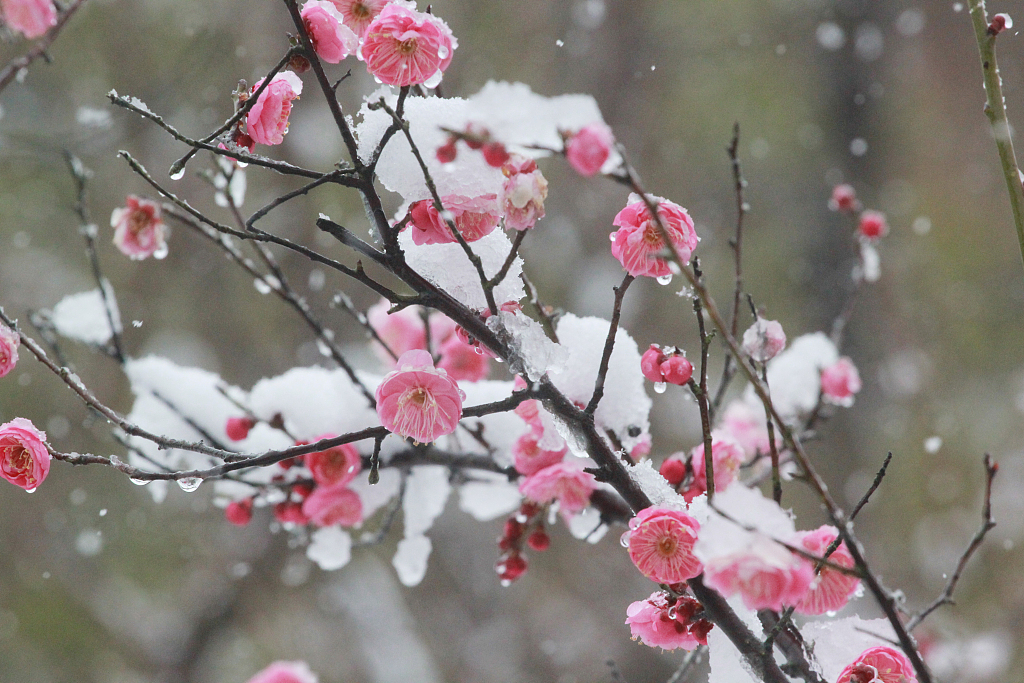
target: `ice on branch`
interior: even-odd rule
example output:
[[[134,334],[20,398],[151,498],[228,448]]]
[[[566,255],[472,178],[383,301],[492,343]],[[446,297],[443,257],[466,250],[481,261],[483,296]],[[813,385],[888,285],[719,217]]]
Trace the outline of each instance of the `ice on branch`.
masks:
[[[546,374],[554,375],[563,371],[569,355],[564,347],[551,341],[540,324],[527,316],[521,311],[500,311],[498,316],[489,318],[488,325],[491,329],[507,334],[514,352],[522,361],[524,367],[512,369],[524,372],[531,381],[538,381]]]
[[[57,332],[64,337],[89,344],[104,345],[113,337],[103,293],[98,289],[66,296],[51,310],[50,319]],[[113,290],[105,279],[102,286],[110,305],[116,333],[122,332],[120,316]]]
[[[653,466],[650,460],[645,459],[632,466],[627,466],[627,470],[630,476],[650,499],[653,506],[680,511],[687,511],[687,505],[684,499]],[[699,517],[697,521],[704,521]]]
[[[451,490],[448,468],[438,466],[421,466],[413,469],[407,478],[405,494],[402,501],[404,517],[404,539],[400,541],[392,563],[403,585],[414,586],[419,584],[425,576],[428,558],[432,549],[431,541],[425,535],[444,508]]]
[[[773,403],[782,418],[788,421],[810,412],[818,402],[821,370],[835,363],[839,357],[838,351],[828,336],[821,332],[801,336],[794,340],[789,349],[779,354],[768,364],[767,373]],[[743,399],[753,404],[759,404],[752,386],[748,386]]]

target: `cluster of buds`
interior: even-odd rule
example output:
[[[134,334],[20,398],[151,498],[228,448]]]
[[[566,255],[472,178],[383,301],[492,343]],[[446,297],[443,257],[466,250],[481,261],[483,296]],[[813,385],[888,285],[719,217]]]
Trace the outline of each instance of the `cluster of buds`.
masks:
[[[489,166],[500,168],[509,160],[510,156],[503,143],[492,140],[490,131],[480,125],[470,122],[466,127],[465,131],[458,131],[446,130],[449,134],[447,142],[436,150],[436,158],[442,163],[451,163],[457,158],[457,141],[462,140],[470,150],[480,150]]]
[[[515,515],[506,520],[502,536],[497,540],[501,553],[495,567],[503,586],[508,586],[526,572],[528,564],[523,552],[526,547],[538,552],[546,551],[550,546],[550,538],[544,528],[545,506],[541,506],[529,501],[524,501]]]
[[[864,239],[873,241],[885,236],[889,232],[885,214],[874,210],[865,210],[861,213],[862,203],[857,199],[855,190],[850,184],[839,184],[834,187],[829,203],[829,208],[833,211],[843,212],[852,215],[861,211],[858,222],[858,234]]]
[[[666,383],[684,385],[691,380],[694,368],[681,349],[667,347],[663,348],[653,343],[648,350],[641,356],[641,371],[645,378],[663,388]]]
[[[627,624],[631,629],[632,638],[652,647],[660,647],[666,650],[681,648],[693,651],[698,645],[707,645],[707,637],[713,626],[705,617],[704,609],[701,603],[692,597],[680,594],[685,588],[685,584],[674,584],[669,592],[662,591],[652,594],[648,599],[631,604],[627,610]]]

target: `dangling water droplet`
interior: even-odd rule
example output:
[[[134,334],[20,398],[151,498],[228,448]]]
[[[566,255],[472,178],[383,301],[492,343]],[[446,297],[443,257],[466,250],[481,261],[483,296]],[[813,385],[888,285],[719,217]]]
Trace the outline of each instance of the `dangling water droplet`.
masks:
[[[449,49],[444,45],[440,45],[437,50],[437,54],[439,58],[444,59],[449,55]]]
[[[137,478],[130,478],[130,480],[133,484],[143,486],[151,483],[150,480],[146,480]]]
[[[669,269],[673,274],[677,275],[681,273],[681,270],[678,264],[674,261],[669,261],[667,265],[668,265]]]
[[[615,242],[617,233],[615,232],[611,233],[610,232],[609,237],[610,241],[614,243]]]
[[[511,586],[512,582],[511,580],[507,579],[502,579],[499,584],[503,587],[507,587]]]
[[[664,286],[670,284],[674,276],[670,273],[665,275],[659,276],[655,279],[659,284]]]
[[[168,255],[169,251],[168,247],[166,243],[161,243],[153,253],[153,257],[158,260],[162,260]]]
[[[187,493],[191,493],[198,489],[202,482],[201,478],[191,477],[188,477],[177,480],[177,484],[181,490]]]
[[[628,531],[623,533],[620,537],[619,541],[622,547],[627,548],[629,547],[630,539],[630,533],[632,532]]]
[[[33,488],[27,489],[24,490],[28,493],[33,493],[37,490],[36,489],[34,486]]]
[[[664,382],[656,382],[653,386],[655,392],[659,394],[665,393],[667,389],[667,384]]]
[[[184,173],[184,168],[176,170],[172,170],[169,177],[173,180],[179,180],[183,177]]]

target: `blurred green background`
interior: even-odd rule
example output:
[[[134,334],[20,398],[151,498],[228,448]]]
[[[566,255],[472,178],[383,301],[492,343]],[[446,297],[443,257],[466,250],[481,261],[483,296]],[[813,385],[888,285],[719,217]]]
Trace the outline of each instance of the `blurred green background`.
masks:
[[[996,154],[982,110],[981,72],[968,14],[951,3],[916,0],[522,0],[515,2],[439,0],[432,7],[452,28],[460,44],[443,84],[447,95],[472,95],[489,79],[524,81],[539,93],[592,92],[650,191],[689,207],[703,240],[698,251],[717,301],[728,308],[735,206],[726,148],[737,120],[750,206],[744,250],[747,289],[792,336],[829,328],[844,302],[853,260],[850,222],[825,207],[834,183],[852,182],[866,206],[887,212],[892,232],[881,244],[882,278],[858,298],[844,350],[860,367],[865,386],[854,407],[830,420],[810,448],[833,492],[847,505],[859,497],[888,450],[895,454],[889,475],[857,523],[875,568],[917,608],[935,597],[980,520],[983,452],[1001,462],[994,499],[998,524],[961,581],[956,606],[941,609],[922,630],[945,681],[1024,679],[1024,556],[1024,428],[1024,276]],[[613,533],[596,546],[581,544],[560,529],[548,554],[533,554],[529,573],[510,588],[500,588],[493,567],[501,521],[478,525],[452,506],[432,532],[435,550],[423,585],[401,589],[389,565],[395,539],[358,554],[341,572],[323,573],[261,519],[243,530],[230,526],[210,503],[208,487],[154,505],[145,491],[110,470],[55,465],[46,485],[31,496],[9,485],[0,489],[0,674],[2,683],[175,681],[239,683],[274,659],[307,659],[325,683],[348,681],[610,681],[609,658],[629,681],[665,681],[682,658],[629,642],[624,609],[653,588],[629,564]],[[230,93],[239,79],[260,79],[287,47],[288,18],[280,1],[90,0],[51,50],[52,64],[38,63],[0,96],[0,305],[19,318],[93,285],[73,212],[74,188],[61,153],[71,149],[95,172],[88,191],[105,271],[118,292],[130,355],[155,353],[212,370],[239,387],[322,358],[300,320],[196,236],[177,228],[164,261],[129,262],[113,248],[106,217],[129,193],[152,194],[115,154],[125,148],[161,178],[183,149],[155,126],[107,106],[107,90],[136,95],[186,133],[205,134],[230,114]],[[608,316],[621,269],[609,253],[607,235],[627,193],[609,180],[582,180],[560,160],[541,164],[551,184],[546,217],[525,243],[526,269],[547,302],[579,314]],[[15,372],[0,382],[0,421],[29,417],[64,451],[123,454],[121,448],[60,382],[26,354]],[[639,344],[676,344],[696,351],[696,328],[688,300],[649,280],[630,289],[623,321]],[[325,170],[343,153],[322,97],[309,81],[277,156]],[[312,225],[320,211],[353,226],[364,225],[357,198],[329,188],[277,211],[263,226],[343,257]],[[348,317],[325,304],[344,287],[363,308],[376,299],[329,273],[322,288],[303,261],[279,253],[285,271],[346,343],[363,339]],[[692,404],[673,391],[654,397],[654,457],[695,445],[700,426]],[[109,405],[127,413],[133,400],[117,366],[80,348],[65,346],[81,378]],[[1022,39],[1010,30],[1000,37],[1000,60],[1011,121],[1024,126]],[[247,207],[251,211],[296,183],[250,167]],[[347,113],[376,85],[352,58],[330,73],[353,72],[339,92]],[[815,501],[796,483],[785,493],[803,529],[826,521]],[[225,221],[206,183],[189,174],[174,189]],[[4,60],[28,49],[24,40],[3,45]],[[877,615],[869,599],[853,605],[863,617]],[[1020,10],[1021,3],[992,3],[990,12]],[[923,445],[931,436],[942,440],[935,453]]]

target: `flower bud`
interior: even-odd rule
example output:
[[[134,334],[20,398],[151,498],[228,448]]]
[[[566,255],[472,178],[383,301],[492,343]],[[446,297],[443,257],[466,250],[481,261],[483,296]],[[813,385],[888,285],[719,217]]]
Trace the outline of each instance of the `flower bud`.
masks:
[[[693,367],[689,360],[683,355],[672,355],[666,361],[661,364],[660,369],[665,382],[678,385],[685,385],[691,378],[693,374]]]

